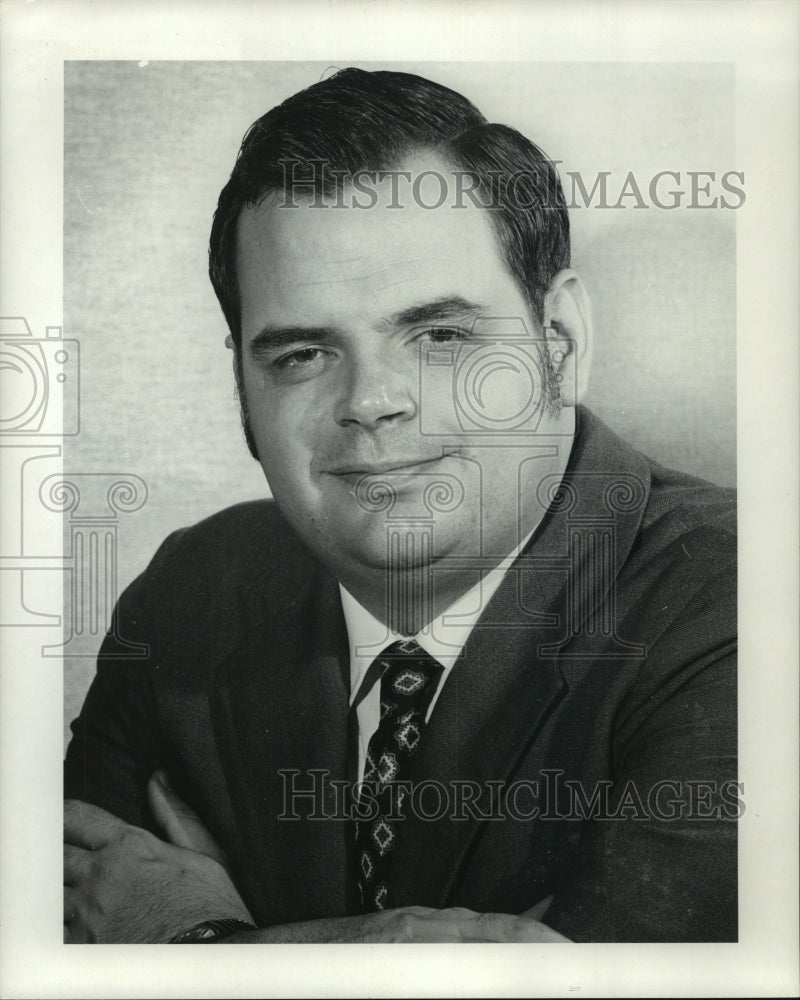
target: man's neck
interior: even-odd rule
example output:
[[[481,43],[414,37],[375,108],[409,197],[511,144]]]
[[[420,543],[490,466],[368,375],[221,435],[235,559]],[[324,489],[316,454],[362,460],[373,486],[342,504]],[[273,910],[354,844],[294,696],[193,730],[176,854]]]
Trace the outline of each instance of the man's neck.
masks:
[[[393,632],[405,636],[416,635],[427,625],[449,610],[455,603],[501,565],[508,566],[529,541],[538,523],[518,543],[506,545],[506,551],[493,557],[485,555],[475,560],[462,556],[442,556],[427,563],[408,566],[396,563],[382,570],[375,570],[365,578],[362,574],[341,577],[340,582],[369,613]]]
[[[528,543],[533,531],[492,567],[490,560],[478,570],[462,573],[460,582],[440,572],[440,580],[450,585],[436,588],[437,572],[432,568],[426,575],[422,570],[395,576],[392,587],[385,587],[384,604],[379,606],[373,599],[374,592],[367,590],[362,592],[363,600],[354,593],[350,595],[379,622],[386,626],[393,633],[406,636],[418,636],[426,626],[441,620],[444,614],[451,611],[472,591],[476,592],[474,601],[469,598],[467,611],[472,611],[475,604],[481,613],[499,584],[503,574]],[[340,584],[346,593],[349,589]]]

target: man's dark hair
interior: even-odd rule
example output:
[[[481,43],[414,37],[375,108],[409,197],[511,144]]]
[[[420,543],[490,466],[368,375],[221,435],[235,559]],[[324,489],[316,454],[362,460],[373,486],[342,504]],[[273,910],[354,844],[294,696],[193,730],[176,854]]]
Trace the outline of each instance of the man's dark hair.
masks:
[[[343,185],[342,177],[395,168],[410,152],[433,150],[453,168],[470,176],[475,197],[487,207],[506,263],[537,320],[542,318],[544,295],[554,275],[569,264],[569,221],[557,171],[541,150],[512,127],[489,123],[471,102],[453,90],[412,74],[347,68],[289,98],[256,121],[245,134],[231,177],[221,192],[211,228],[209,273],[234,341],[236,375],[248,444],[255,455],[255,446],[248,425],[241,373],[241,316],[236,268],[238,219],[243,208],[256,206],[273,191],[296,196],[288,187],[304,176],[327,195]],[[314,166],[323,160],[327,169],[322,173]]]

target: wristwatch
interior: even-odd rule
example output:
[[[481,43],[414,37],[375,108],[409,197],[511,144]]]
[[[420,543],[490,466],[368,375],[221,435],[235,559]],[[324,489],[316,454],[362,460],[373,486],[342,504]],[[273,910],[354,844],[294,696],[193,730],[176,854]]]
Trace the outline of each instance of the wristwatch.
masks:
[[[256,929],[255,925],[247,921],[233,918],[204,921],[181,933],[172,938],[169,943],[179,944],[184,943],[218,943],[236,932]]]

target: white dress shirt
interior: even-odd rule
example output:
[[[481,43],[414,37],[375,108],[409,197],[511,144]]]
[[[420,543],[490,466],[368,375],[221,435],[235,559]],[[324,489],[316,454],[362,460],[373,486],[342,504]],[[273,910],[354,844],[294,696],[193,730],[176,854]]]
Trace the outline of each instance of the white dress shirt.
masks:
[[[441,679],[428,708],[427,720],[473,628],[513,562],[532,536],[531,531],[515,549],[480,581],[422,629],[412,638],[444,667]],[[394,642],[408,637],[392,631],[369,612],[340,584],[340,591],[350,648],[350,705],[354,702],[370,665],[381,652]],[[357,780],[362,781],[368,743],[378,727],[380,716],[380,683],[377,677],[370,692],[364,695],[356,710],[359,730]]]

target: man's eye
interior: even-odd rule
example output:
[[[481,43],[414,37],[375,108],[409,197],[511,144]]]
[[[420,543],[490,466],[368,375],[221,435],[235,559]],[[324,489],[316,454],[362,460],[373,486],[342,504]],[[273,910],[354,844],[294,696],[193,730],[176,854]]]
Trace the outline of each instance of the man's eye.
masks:
[[[467,332],[462,329],[455,327],[445,327],[432,327],[427,329],[424,335],[431,343],[440,344],[463,340],[468,336]]]
[[[281,357],[275,361],[275,365],[280,368],[294,368],[308,365],[320,359],[323,354],[321,349],[313,347],[309,347],[294,351]]]

